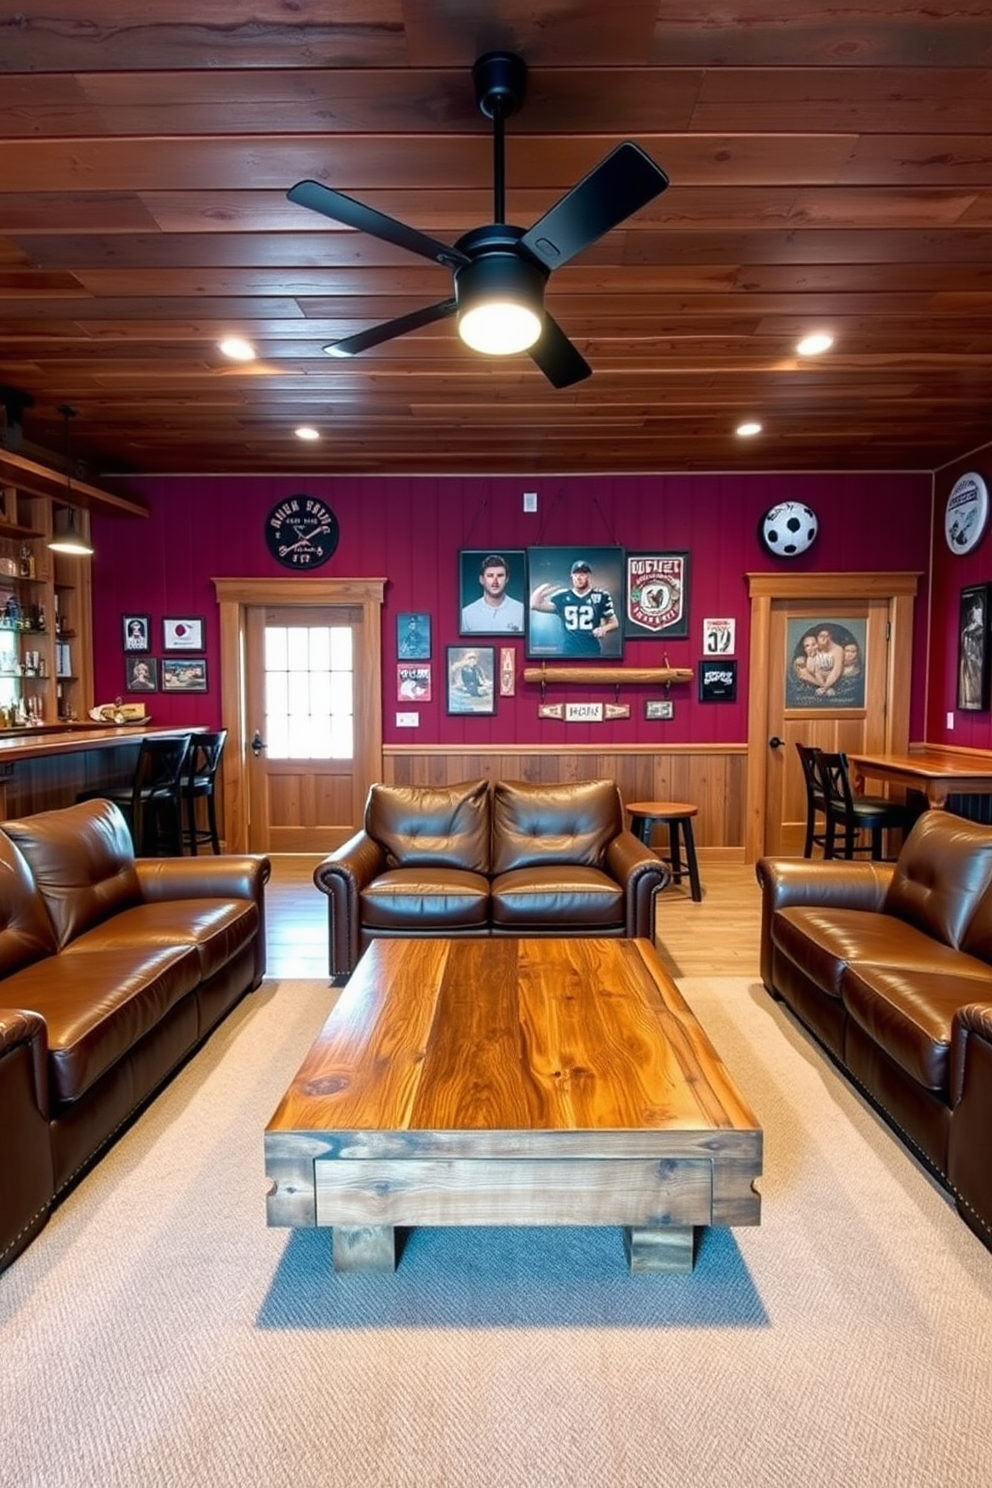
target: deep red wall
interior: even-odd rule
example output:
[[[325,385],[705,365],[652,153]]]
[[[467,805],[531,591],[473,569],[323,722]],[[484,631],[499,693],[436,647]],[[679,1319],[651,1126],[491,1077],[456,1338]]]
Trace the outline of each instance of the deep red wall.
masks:
[[[944,537],[944,516],[947,497],[958,478],[969,471],[981,474],[992,492],[992,451],[992,446],[938,473],[935,480],[932,603],[930,662],[931,666],[926,724],[927,737],[931,742],[952,744],[957,747],[992,748],[992,713],[988,710],[980,712],[963,712],[956,709],[957,685],[957,659],[961,589],[975,584],[992,582],[992,522],[984,538],[972,552],[963,556],[950,552]],[[953,728],[947,728],[947,715],[953,713]]]
[[[151,615],[154,654],[161,656],[162,616],[202,615],[206,621],[209,693],[145,697],[157,721],[219,724],[218,626],[213,577],[286,577],[287,571],[268,555],[263,534],[265,517],[278,500],[303,491],[327,500],[339,519],[342,537],[335,556],[313,576],[387,578],[383,638],[384,736],[386,743],[506,745],[746,742],[749,630],[748,571],[928,571],[931,513],[931,477],[911,474],[824,474],[820,475],[669,475],[530,478],[215,477],[151,478],[128,484],[152,506],[150,520],[95,519],[94,602],[97,701],[105,701],[123,692],[122,613]],[[663,723],[643,719],[643,698],[662,695],[657,686],[623,688],[619,700],[633,704],[631,720],[581,726],[537,719],[538,688],[519,682],[515,699],[499,699],[494,717],[447,717],[444,699],[444,646],[459,643],[457,555],[461,548],[525,548],[538,545],[617,545],[633,550],[682,549],[690,552],[690,637],[681,641],[627,640],[623,661],[633,666],[673,665],[695,667],[702,658],[702,621],[708,617],[737,617],[738,701],[699,704],[695,682],[673,685],[674,719]],[[400,610],[429,610],[433,619],[433,702],[419,705],[419,729],[395,727],[395,616]],[[794,561],[770,559],[758,542],[758,522],[768,508],[785,498],[805,501],[815,509],[821,526],[810,553]],[[922,737],[928,596],[924,577],[917,606],[911,736]],[[550,689],[548,701],[612,700],[612,689]],[[523,491],[538,492],[537,514],[522,513]],[[519,672],[524,664],[523,640],[516,642]]]

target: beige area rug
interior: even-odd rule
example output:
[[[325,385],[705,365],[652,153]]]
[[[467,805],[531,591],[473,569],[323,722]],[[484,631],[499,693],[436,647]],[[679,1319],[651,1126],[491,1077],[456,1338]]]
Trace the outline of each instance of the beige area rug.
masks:
[[[70,1199],[0,1282],[0,1477],[3,1488],[455,1488],[804,1488],[817,1487],[987,1488],[992,1472],[992,1259],[897,1142],[756,983],[688,978],[681,985],[767,1131],[762,1227],[707,1234],[689,1277],[629,1277],[618,1230],[426,1230],[413,1233],[396,1276],[334,1277],[327,1234],[266,1229],[261,1131],[332,1002],[321,982],[274,982],[246,1001]]]

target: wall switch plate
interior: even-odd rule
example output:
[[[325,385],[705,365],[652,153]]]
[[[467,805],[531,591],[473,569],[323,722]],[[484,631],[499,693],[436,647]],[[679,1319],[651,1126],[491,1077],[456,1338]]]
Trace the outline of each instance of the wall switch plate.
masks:
[[[523,492],[523,511],[526,513],[535,513],[537,510],[538,496],[536,492]]]
[[[954,713],[950,711],[946,713],[946,726],[948,730],[953,730],[954,726]]]
[[[420,717],[418,712],[397,712],[396,717],[396,727],[419,727]]]

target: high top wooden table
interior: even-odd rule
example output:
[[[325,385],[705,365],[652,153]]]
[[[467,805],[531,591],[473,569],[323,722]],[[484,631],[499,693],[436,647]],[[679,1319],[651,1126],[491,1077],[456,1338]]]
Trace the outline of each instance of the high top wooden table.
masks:
[[[849,754],[856,790],[863,790],[864,780],[869,778],[919,791],[925,794],[929,808],[944,809],[949,794],[992,794],[992,754],[977,754],[931,746],[927,746],[905,754]]]
[[[364,956],[265,1131],[268,1224],[279,1227],[331,1226],[335,1270],[393,1270],[396,1263],[395,1227],[419,1225],[622,1225],[631,1271],[689,1271],[694,1260],[694,1226],[758,1225],[761,1200],[752,1186],[761,1173],[763,1132],[648,941],[615,939],[449,940],[377,940]]]

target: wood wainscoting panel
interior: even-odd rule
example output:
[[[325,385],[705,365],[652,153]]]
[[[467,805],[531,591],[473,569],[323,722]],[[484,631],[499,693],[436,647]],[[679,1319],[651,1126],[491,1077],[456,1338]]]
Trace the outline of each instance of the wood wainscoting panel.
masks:
[[[699,808],[695,826],[696,845],[710,854],[742,855],[744,846],[747,745],[734,745],[635,746],[606,749],[581,745],[564,751],[536,746],[506,746],[485,750],[439,746],[385,746],[383,750],[383,777],[386,782],[403,785],[444,785],[485,778],[491,781],[515,779],[543,785],[604,778],[615,780],[625,801],[674,800],[695,803]]]

